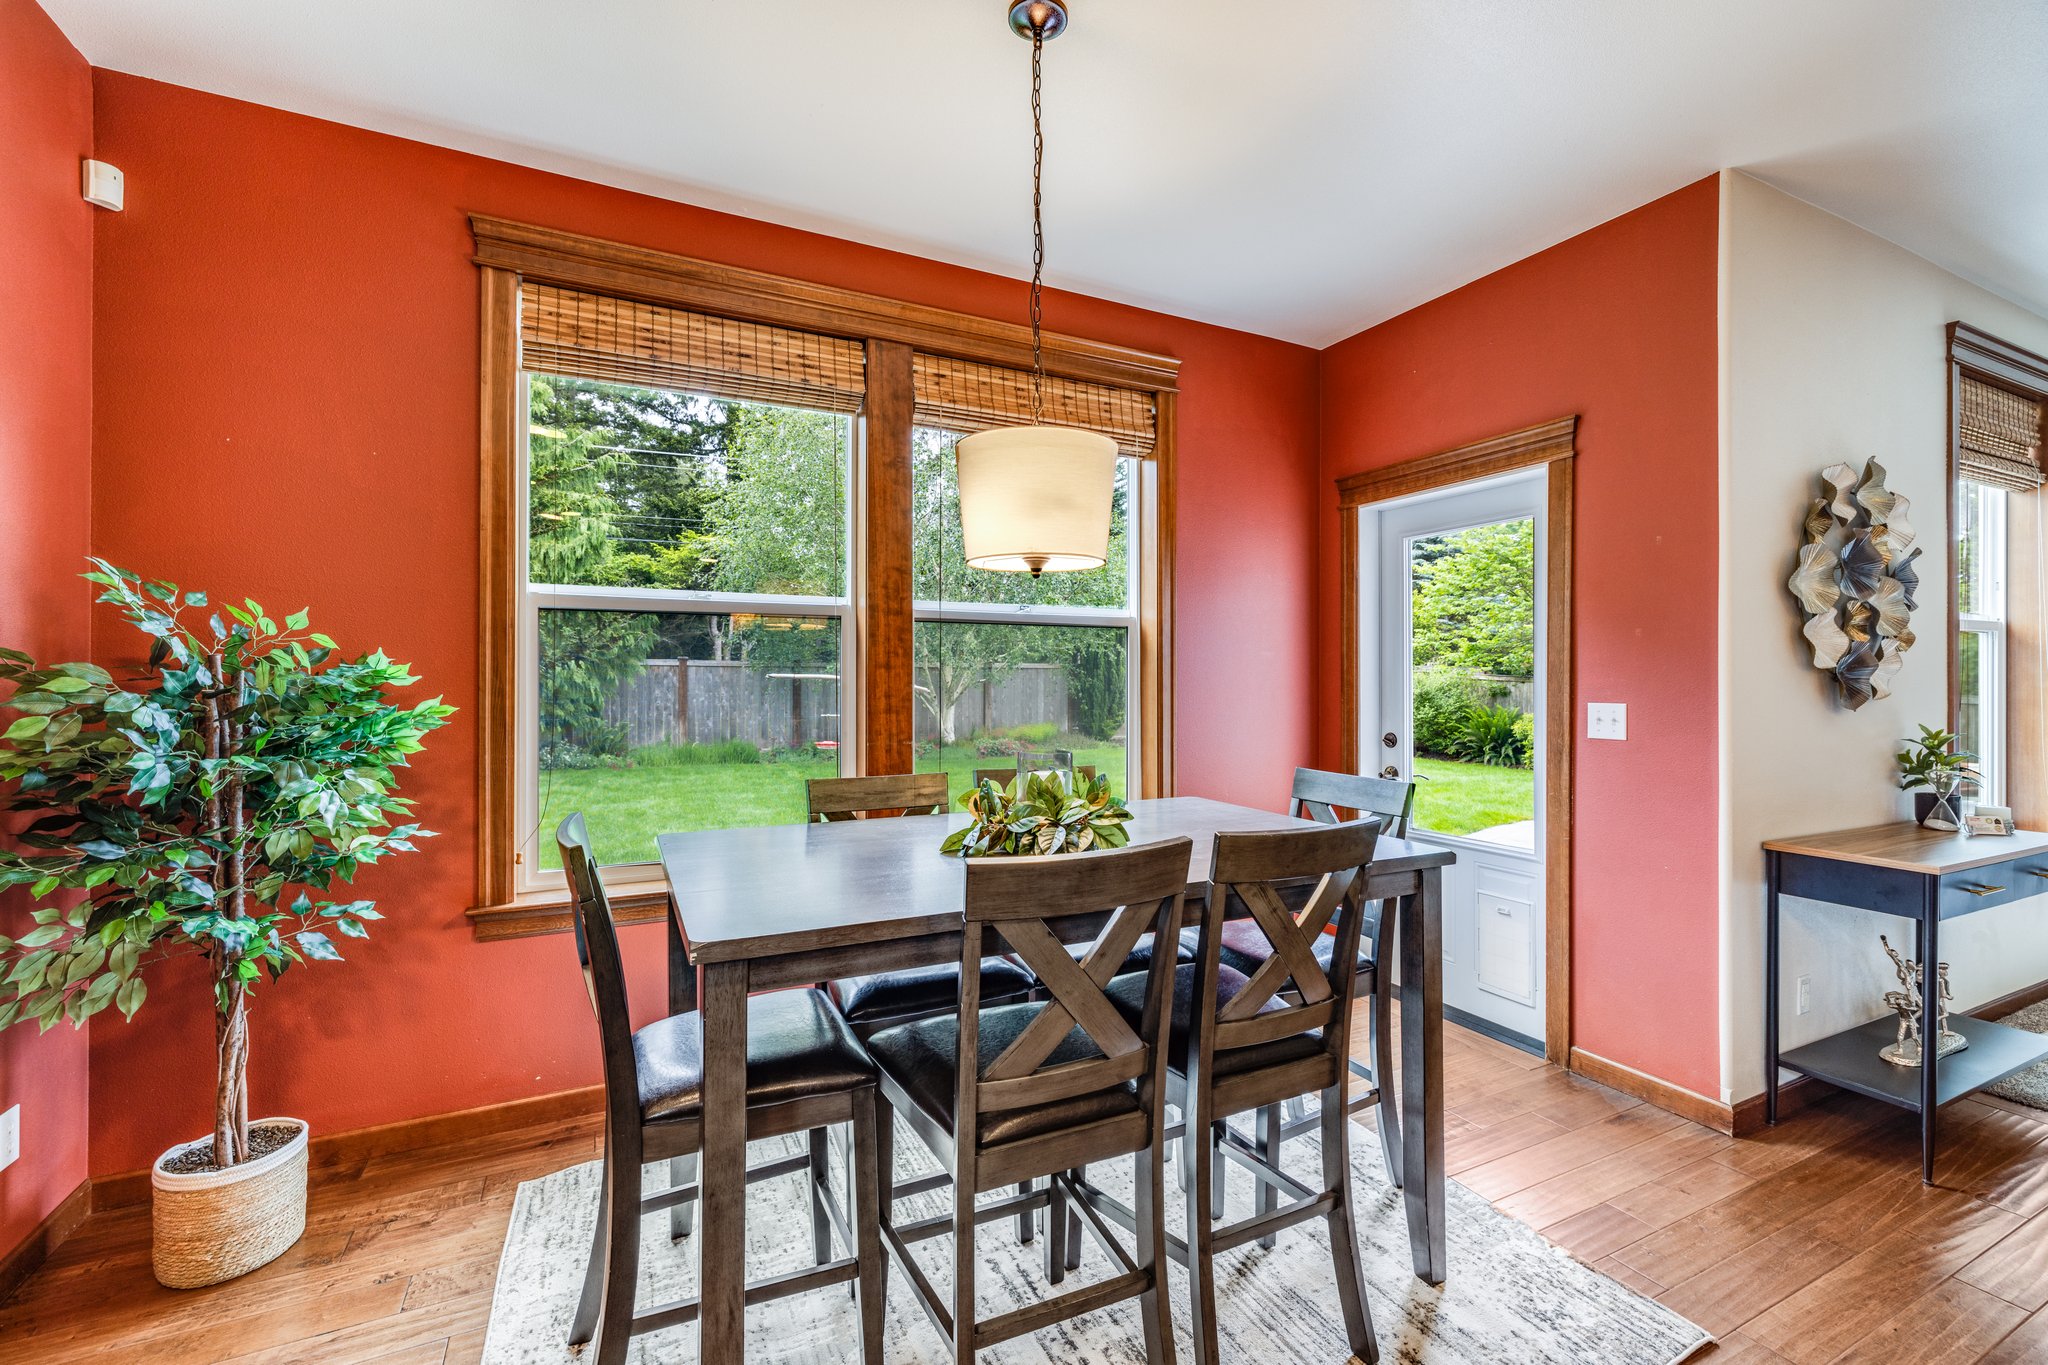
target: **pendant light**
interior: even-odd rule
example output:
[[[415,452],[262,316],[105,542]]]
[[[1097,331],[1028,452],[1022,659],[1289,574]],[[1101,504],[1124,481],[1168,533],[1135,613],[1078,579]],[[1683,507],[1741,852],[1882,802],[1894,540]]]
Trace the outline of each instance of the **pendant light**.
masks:
[[[1032,574],[1097,569],[1106,563],[1116,468],[1116,443],[1098,432],[1044,424],[1044,371],[1041,334],[1043,261],[1041,69],[1044,43],[1064,32],[1070,17],[1065,0],[1017,0],[1007,6],[1010,28],[1032,43],[1033,205],[1033,270],[1030,296],[1032,425],[991,429],[961,439],[956,446],[957,472],[966,563],[978,569]]]

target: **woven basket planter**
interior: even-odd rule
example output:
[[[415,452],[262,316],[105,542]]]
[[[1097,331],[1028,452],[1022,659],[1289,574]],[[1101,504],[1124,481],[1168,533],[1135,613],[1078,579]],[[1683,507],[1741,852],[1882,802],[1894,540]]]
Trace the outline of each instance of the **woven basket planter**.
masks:
[[[152,1257],[156,1279],[170,1288],[196,1288],[230,1280],[267,1264],[293,1245],[304,1232],[308,1165],[308,1127],[302,1120],[268,1119],[251,1123],[252,1129],[289,1125],[297,1130],[291,1142],[263,1156],[228,1169],[185,1173],[166,1173],[163,1165],[194,1148],[210,1146],[211,1138],[181,1144],[164,1153],[153,1168]]]

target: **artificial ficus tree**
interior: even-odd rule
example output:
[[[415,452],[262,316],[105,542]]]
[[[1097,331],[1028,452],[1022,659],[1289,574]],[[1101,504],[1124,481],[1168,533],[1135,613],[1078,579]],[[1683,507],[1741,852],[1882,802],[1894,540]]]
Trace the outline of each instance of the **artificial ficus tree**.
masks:
[[[0,649],[0,680],[15,689],[0,707],[19,714],[0,734],[0,808],[28,816],[18,851],[0,851],[0,888],[28,886],[34,927],[17,940],[0,937],[0,1025],[81,1023],[112,1005],[131,1019],[147,994],[143,969],[173,955],[200,953],[210,967],[216,1014],[215,1167],[224,1168],[250,1157],[247,1081],[249,1006],[256,986],[309,959],[339,960],[332,933],[360,939],[380,914],[369,900],[328,900],[326,893],[387,853],[408,852],[428,833],[410,819],[410,802],[395,793],[396,771],[454,711],[436,698],[404,708],[386,694],[417,679],[379,651],[349,660],[298,611],[279,625],[254,601],[214,608],[206,597],[96,560],[86,577],[149,641],[148,672],[127,685],[91,662],[41,666],[20,651]]]

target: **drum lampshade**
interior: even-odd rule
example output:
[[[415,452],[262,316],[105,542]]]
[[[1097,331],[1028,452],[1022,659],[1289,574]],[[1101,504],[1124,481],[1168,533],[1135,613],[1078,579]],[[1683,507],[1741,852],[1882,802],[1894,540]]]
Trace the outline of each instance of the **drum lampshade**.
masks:
[[[1032,573],[1095,569],[1106,563],[1116,468],[1116,443],[1103,434],[1065,427],[1028,426],[993,429],[968,436],[956,443],[957,469],[966,562],[975,569]]]

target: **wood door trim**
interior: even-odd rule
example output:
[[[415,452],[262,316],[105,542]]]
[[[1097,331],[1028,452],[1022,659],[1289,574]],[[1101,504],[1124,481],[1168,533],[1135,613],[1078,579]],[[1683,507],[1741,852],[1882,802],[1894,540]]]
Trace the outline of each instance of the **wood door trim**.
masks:
[[[1352,474],[1336,480],[1339,507],[1354,507],[1427,491],[1573,457],[1577,416],[1573,415],[1438,453]]]
[[[1359,771],[1359,546],[1357,509],[1367,504],[1432,491],[1525,468],[1546,466],[1545,575],[1546,582],[1544,855],[1545,891],[1546,1059],[1571,1070],[1571,945],[1573,753],[1576,714],[1573,597],[1576,414],[1488,440],[1337,479],[1336,486],[1340,512],[1340,756],[1345,771]]]
[[[1031,331],[1027,326],[485,215],[471,215],[476,264],[509,272],[530,280],[861,340],[889,340],[931,353],[1029,370],[1032,363]],[[1157,392],[1175,391],[1180,362],[1175,358],[1064,334],[1044,333],[1043,352],[1046,372],[1072,378]]]

